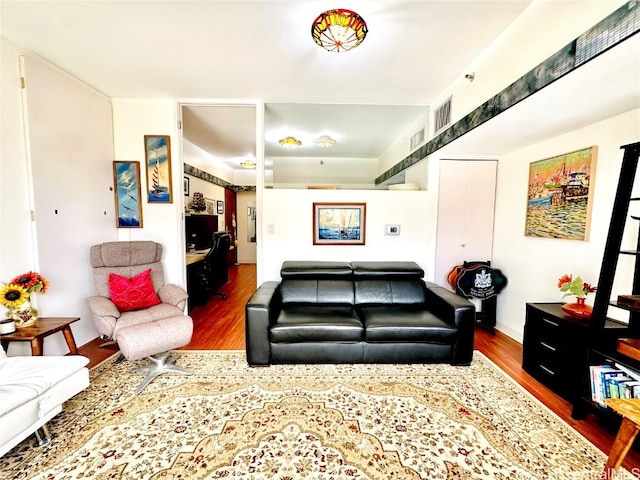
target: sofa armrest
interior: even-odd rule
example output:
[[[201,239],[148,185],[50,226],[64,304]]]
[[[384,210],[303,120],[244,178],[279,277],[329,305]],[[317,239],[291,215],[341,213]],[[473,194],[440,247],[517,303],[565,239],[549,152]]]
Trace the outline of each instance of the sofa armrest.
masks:
[[[95,325],[99,334],[112,338],[112,334],[117,320],[120,316],[120,312],[113,302],[109,298],[102,296],[91,296],[86,299],[86,303],[90,310],[95,320]]]
[[[158,296],[163,303],[165,303],[176,306],[182,310],[184,310],[186,305],[186,301],[188,297],[187,291],[183,288],[177,285],[171,284],[164,284],[158,291]]]
[[[465,298],[450,291],[443,287],[431,282],[426,282],[426,306],[432,313],[442,320],[457,327],[458,331],[457,339],[454,345],[453,358],[451,364],[456,365],[467,365],[471,362],[473,354],[475,325],[476,321],[475,308],[474,304]]]
[[[245,321],[246,351],[247,361],[250,366],[262,366],[270,364],[270,327],[279,313],[281,305],[280,283],[276,281],[270,281],[262,284],[247,302],[245,308]]]

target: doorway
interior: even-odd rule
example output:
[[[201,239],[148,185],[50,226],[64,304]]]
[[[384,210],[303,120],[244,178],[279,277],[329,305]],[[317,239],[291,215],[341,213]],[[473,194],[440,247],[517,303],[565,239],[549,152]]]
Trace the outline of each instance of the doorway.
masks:
[[[256,242],[246,242],[247,218],[247,205],[250,199],[256,206],[257,160],[257,120],[257,107],[255,103],[240,104],[210,103],[184,103],[179,105],[181,121],[181,140],[184,182],[184,218],[209,215],[218,232],[223,231],[231,236],[227,267],[232,270],[240,263],[256,263]],[[190,240],[185,233],[184,251],[188,249]],[[236,281],[238,275],[228,275],[228,283]],[[187,269],[198,268],[197,264],[191,262]],[[214,231],[199,234],[211,237]],[[219,289],[224,291],[224,286]]]

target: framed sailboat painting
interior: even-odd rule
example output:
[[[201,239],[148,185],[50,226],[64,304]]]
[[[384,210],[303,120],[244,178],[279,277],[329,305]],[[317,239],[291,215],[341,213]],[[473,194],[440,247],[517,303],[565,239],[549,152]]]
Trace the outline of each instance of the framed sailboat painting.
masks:
[[[172,203],[171,159],[170,137],[167,135],[144,135],[145,149],[147,192],[148,203]]]
[[[366,220],[366,203],[313,203],[313,245],[365,245]]]

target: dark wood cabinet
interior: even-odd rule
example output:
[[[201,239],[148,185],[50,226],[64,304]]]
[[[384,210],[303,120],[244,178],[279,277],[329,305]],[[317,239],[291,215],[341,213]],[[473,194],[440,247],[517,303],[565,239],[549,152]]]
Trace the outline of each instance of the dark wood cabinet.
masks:
[[[590,321],[575,319],[565,314],[561,309],[562,303],[527,303],[523,345],[523,369],[545,385],[569,401],[574,401],[579,394],[583,368],[586,360],[589,346]],[[606,334],[613,341],[625,331],[625,325],[608,318]]]

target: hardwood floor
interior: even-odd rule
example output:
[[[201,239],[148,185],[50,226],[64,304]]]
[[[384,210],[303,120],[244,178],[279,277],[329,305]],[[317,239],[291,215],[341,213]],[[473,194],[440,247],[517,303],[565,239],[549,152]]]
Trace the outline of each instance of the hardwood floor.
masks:
[[[227,296],[226,300],[217,296],[213,298],[204,306],[195,306],[191,312],[194,323],[194,332],[191,343],[183,349],[198,350],[244,350],[244,305],[255,290],[256,280],[256,272],[255,265],[243,264],[229,268],[229,282],[221,289]],[[590,414],[586,420],[576,421],[571,418],[572,404],[557,395],[536,380],[522,369],[522,345],[506,335],[499,332],[492,334],[481,328],[476,328],[475,349],[483,353],[518,383],[554,412],[562,419],[603,451],[608,453],[615,437],[615,430],[600,423],[599,418]],[[90,367],[97,364],[117,351],[115,346],[99,348],[99,341],[95,340],[81,347],[79,352],[91,359]],[[628,453],[623,466],[630,470],[635,469],[636,475],[640,466],[640,451],[636,448]]]

